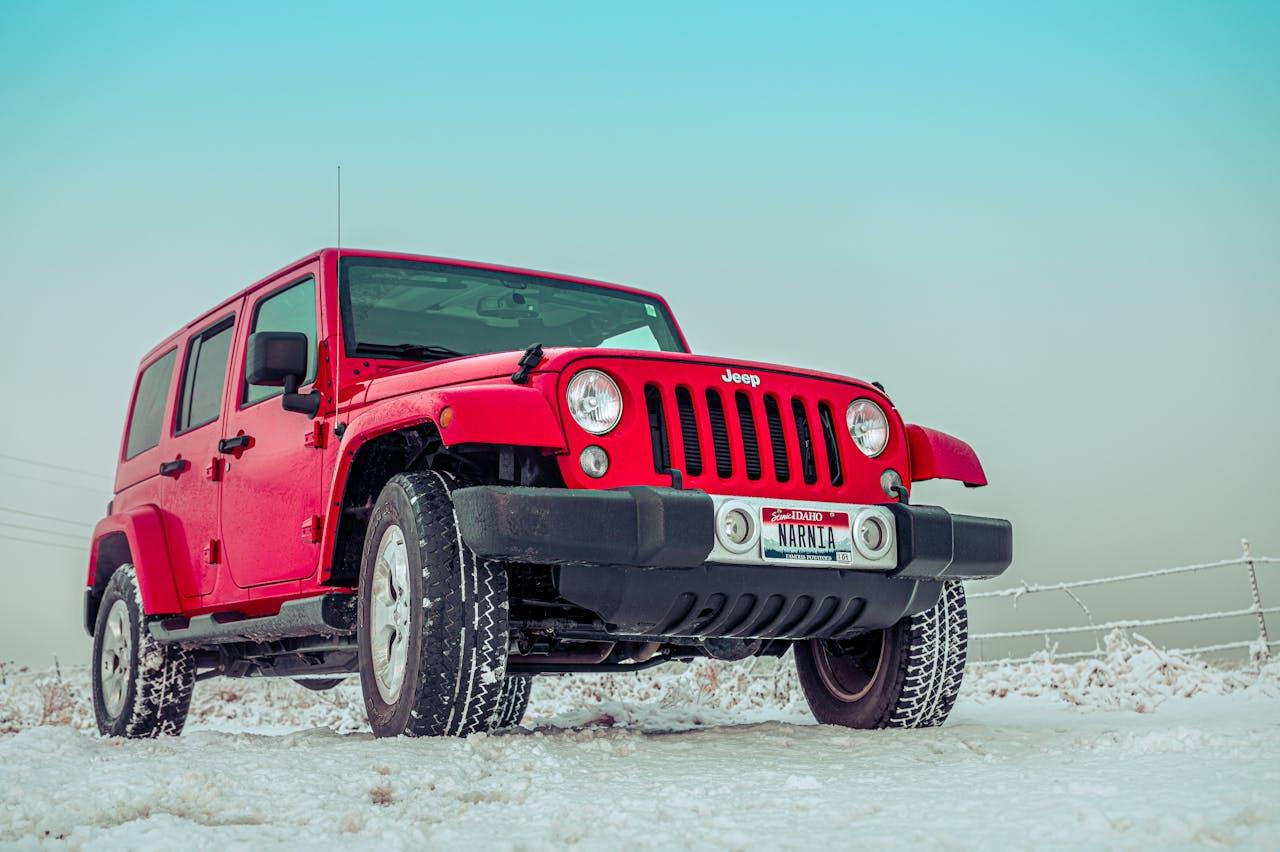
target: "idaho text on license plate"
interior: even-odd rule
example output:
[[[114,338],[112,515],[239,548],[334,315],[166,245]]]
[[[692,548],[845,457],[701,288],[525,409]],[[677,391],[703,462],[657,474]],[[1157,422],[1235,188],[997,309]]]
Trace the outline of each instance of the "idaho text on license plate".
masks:
[[[804,562],[821,562],[837,564],[851,563],[853,559],[853,545],[848,513],[822,510],[770,507],[761,508],[761,545],[763,558],[768,560]]]

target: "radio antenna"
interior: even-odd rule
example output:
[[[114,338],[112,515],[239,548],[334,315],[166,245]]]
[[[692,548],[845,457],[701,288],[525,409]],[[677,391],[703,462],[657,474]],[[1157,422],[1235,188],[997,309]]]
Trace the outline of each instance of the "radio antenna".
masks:
[[[339,163],[337,167],[337,248],[341,250],[341,243],[342,206],[341,193],[342,184],[341,179],[341,167]]]

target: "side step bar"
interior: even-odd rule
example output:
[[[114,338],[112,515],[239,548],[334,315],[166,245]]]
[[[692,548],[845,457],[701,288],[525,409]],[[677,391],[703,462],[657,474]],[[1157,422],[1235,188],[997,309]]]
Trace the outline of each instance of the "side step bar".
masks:
[[[217,613],[190,618],[178,617],[163,618],[149,623],[150,633],[159,641],[195,645],[221,644],[236,642],[263,642],[289,638],[349,634],[354,632],[356,624],[356,596],[352,594],[327,594],[285,602],[277,615],[248,618],[235,613]]]

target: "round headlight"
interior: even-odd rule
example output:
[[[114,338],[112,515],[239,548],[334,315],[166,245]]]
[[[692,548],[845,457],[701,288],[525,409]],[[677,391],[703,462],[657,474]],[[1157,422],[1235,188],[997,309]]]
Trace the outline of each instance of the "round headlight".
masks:
[[[889,423],[884,411],[877,405],[869,400],[859,399],[849,405],[846,412],[846,424],[851,437],[860,450],[868,457],[878,456],[887,446],[889,435]]]
[[[589,433],[595,435],[603,435],[616,427],[620,419],[623,405],[621,393],[616,383],[605,373],[595,370],[584,370],[573,377],[568,384],[566,395],[570,413],[579,426]]]

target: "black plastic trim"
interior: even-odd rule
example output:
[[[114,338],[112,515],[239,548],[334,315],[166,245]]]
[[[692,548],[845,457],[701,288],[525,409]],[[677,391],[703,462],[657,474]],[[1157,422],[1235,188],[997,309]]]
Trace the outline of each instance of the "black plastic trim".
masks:
[[[453,497],[459,530],[466,544],[481,556],[544,564],[601,563],[655,566],[698,565],[708,557],[713,546],[714,514],[711,498],[703,492],[668,488],[642,487],[605,491],[525,487],[480,486],[454,490]]]
[[[221,644],[244,641],[261,642],[287,638],[348,634],[354,631],[356,623],[356,598],[354,594],[336,593],[286,601],[277,615],[251,618],[244,618],[235,613],[214,613],[188,619],[184,617],[162,618],[149,624],[150,633],[158,640],[189,645]]]
[[[87,635],[93,637],[95,629],[97,614],[100,606],[101,592],[93,586],[85,589],[83,600],[83,626]]]
[[[899,568],[895,576],[905,578],[971,579],[995,577],[1003,573],[1012,563],[1012,526],[1008,520],[964,515],[953,515],[940,507],[897,503],[886,505],[895,515],[899,554]]]
[[[760,566],[708,563],[691,568],[639,568],[616,565],[564,565],[556,568],[556,588],[562,597],[597,614],[613,634],[630,637],[679,638],[838,638],[893,625],[903,617],[924,611],[937,602],[942,586],[940,582],[899,580],[880,572],[813,567]]]

